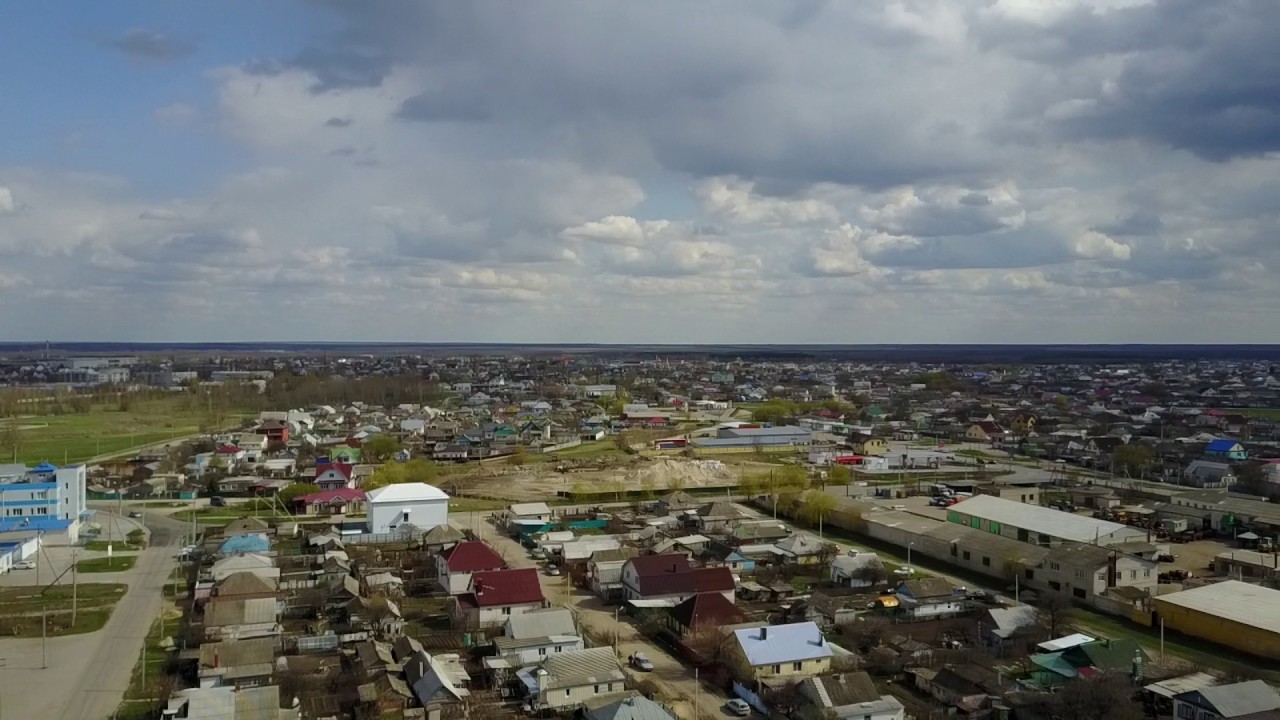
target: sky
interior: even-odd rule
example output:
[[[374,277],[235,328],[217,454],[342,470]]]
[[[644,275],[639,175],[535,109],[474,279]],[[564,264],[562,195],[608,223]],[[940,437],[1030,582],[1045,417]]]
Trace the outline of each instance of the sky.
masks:
[[[1280,323],[1280,2],[1269,0],[971,0],[550,2],[301,0],[213,3],[120,1],[109,3],[26,3],[9,10],[0,52],[0,339],[40,341],[327,341],[691,343],[1156,343],[1274,342]]]

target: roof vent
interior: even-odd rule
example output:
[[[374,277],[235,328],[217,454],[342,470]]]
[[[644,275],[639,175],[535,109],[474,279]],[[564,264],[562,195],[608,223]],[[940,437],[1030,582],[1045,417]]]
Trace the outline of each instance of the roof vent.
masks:
[[[760,627],[760,640],[767,640],[767,633],[768,627]]]

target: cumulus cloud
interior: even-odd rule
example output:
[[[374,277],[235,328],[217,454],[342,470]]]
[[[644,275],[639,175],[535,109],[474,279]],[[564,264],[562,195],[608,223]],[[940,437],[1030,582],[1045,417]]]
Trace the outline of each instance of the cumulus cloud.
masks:
[[[76,131],[137,150],[75,169],[75,154],[46,166],[0,167],[0,250],[6,275],[50,280],[21,290],[31,304],[0,303],[0,325],[15,336],[113,337],[142,332],[130,319],[145,311],[156,338],[317,336],[338,320],[374,337],[499,340],[702,341],[756,339],[763,328],[775,342],[1210,340],[1223,324],[1206,320],[1191,339],[1176,308],[1194,306],[1205,319],[1249,307],[1266,330],[1280,330],[1280,294],[1264,281],[1280,264],[1280,157],[1276,155],[1274,5],[1266,0],[1039,0],[919,0],[908,3],[725,4],[709,10],[662,1],[493,10],[477,3],[303,4],[285,42],[240,58],[234,45],[218,44],[219,67],[195,69],[178,104],[163,86],[145,86],[141,105],[79,106],[76,119],[123,116],[172,124],[198,122],[202,132],[126,138],[107,122]],[[133,31],[102,43],[132,59],[158,61],[192,57],[200,27]],[[853,337],[832,336],[854,304],[870,318]],[[173,151],[178,182],[166,182],[145,159]],[[266,301],[292,314],[286,327],[257,313]],[[120,84],[160,82],[126,67]],[[359,322],[373,306],[387,316],[379,327]],[[1114,304],[1141,309],[1141,322],[1114,311]]]

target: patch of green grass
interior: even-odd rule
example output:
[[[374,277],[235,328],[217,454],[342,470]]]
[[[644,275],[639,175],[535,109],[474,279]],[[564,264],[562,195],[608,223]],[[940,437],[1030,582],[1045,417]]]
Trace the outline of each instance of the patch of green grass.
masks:
[[[118,557],[102,557],[83,560],[76,564],[77,572],[82,573],[97,573],[122,572],[133,568],[137,561],[137,555],[122,555]]]
[[[136,545],[121,541],[113,541],[95,540],[87,542],[84,546],[84,550],[93,551],[106,552],[110,546],[113,552],[132,552],[144,549],[142,545]]]
[[[499,510],[504,509],[508,503],[498,500],[479,498],[458,497],[450,499],[449,504],[449,510],[452,512],[479,512]]]
[[[47,616],[47,636],[54,637],[94,632],[101,629],[106,623],[115,607],[114,603],[95,607],[78,609],[73,625],[71,611],[50,612]],[[42,633],[42,618],[38,613],[21,616],[0,617],[0,636],[9,637],[40,637]]]
[[[1258,417],[1273,420],[1280,420],[1280,408],[1222,408],[1219,412],[1243,415],[1247,417]]]
[[[166,676],[167,664],[167,652],[162,643],[164,636],[161,632],[161,624],[158,620],[153,623],[144,640],[144,647],[132,671],[130,683],[124,694],[124,698],[114,716],[118,720],[124,718],[130,718],[138,720],[154,717],[156,712],[166,700],[168,680]]]
[[[0,616],[38,612],[43,608],[53,611],[69,610],[72,604],[73,588],[69,584],[50,587],[42,595],[41,588],[32,586],[0,588]],[[128,585],[121,583],[84,583],[78,585],[74,593],[81,607],[113,604],[127,592]]]

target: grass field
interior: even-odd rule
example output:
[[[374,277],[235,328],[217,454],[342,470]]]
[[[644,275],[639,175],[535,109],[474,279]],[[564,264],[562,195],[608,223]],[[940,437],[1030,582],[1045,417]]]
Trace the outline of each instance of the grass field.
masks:
[[[41,596],[39,588],[29,586],[19,587],[11,587],[0,589],[0,616],[39,612],[43,608],[53,611],[70,610],[72,603],[72,587],[59,585],[50,588]],[[128,585],[119,583],[80,583],[76,592],[76,600],[80,607],[89,607],[114,604],[127,590]]]
[[[202,416],[200,411],[187,408],[182,398],[137,401],[128,411],[120,411],[113,405],[98,405],[86,414],[42,415],[0,419],[0,427],[12,427],[18,429],[17,462],[35,464],[46,460],[58,464],[84,461],[98,456],[162,442],[198,433]]]
[[[133,552],[144,549],[142,545],[137,545],[120,542],[113,542],[98,540],[86,542],[84,549],[88,551],[93,551],[106,552],[110,546],[113,552]]]
[[[114,603],[90,608],[83,608],[77,611],[73,625],[70,611],[49,612],[47,616],[47,636],[53,637],[94,632],[101,629],[107,623],[115,606]],[[42,633],[42,617],[38,614],[19,617],[0,617],[0,635],[7,637],[40,637]]]
[[[1219,410],[1220,412],[1238,414],[1248,417],[1258,417],[1270,420],[1280,420],[1280,408],[1227,408]]]
[[[95,573],[122,572],[133,568],[137,561],[137,555],[123,555],[118,557],[104,557],[82,560],[77,563],[76,568],[79,573]]]
[[[152,625],[144,641],[144,648],[135,664],[132,674],[130,684],[124,695],[124,699],[114,716],[118,720],[131,718],[139,720],[153,717],[163,698],[167,682],[166,673],[167,659],[166,652],[162,644],[163,639],[160,622],[156,621]]]

